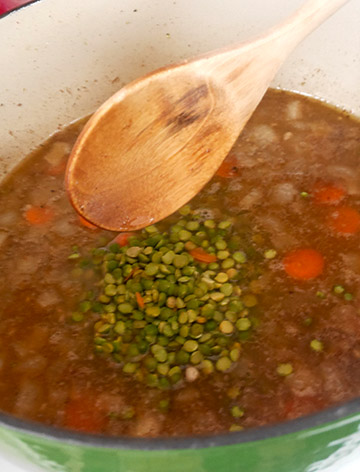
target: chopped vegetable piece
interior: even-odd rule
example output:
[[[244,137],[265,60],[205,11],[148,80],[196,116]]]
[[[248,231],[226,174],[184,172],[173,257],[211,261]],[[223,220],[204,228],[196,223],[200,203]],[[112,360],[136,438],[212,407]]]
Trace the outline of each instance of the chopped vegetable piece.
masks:
[[[283,266],[287,274],[297,280],[310,280],[322,274],[324,267],[324,258],[319,252],[313,249],[297,249],[288,253],[283,260]]]
[[[145,307],[145,303],[143,298],[139,292],[137,292],[135,293],[136,297],[136,300],[138,305],[140,309],[143,309]]]
[[[337,233],[344,235],[349,235],[357,233],[360,229],[360,213],[356,209],[346,206],[342,206],[344,207],[339,207],[331,213],[328,219],[328,223],[331,229]]]
[[[32,225],[43,225],[48,223],[53,219],[55,215],[53,210],[46,206],[32,206],[26,210],[24,214],[26,221]]]
[[[187,367],[185,373],[185,377],[188,382],[192,382],[196,380],[199,376],[199,370],[195,367],[190,366],[192,367]]]
[[[115,239],[111,242],[119,244],[120,247],[126,246],[128,243],[130,238],[136,235],[135,234],[134,232],[122,232],[124,233],[120,233],[114,238]]]
[[[104,428],[106,424],[106,417],[102,411],[97,408],[94,398],[90,394],[86,393],[87,394],[76,396],[74,399],[70,400],[66,406],[65,412],[64,425],[69,428],[88,433],[100,433]]]
[[[344,199],[345,195],[345,191],[339,186],[333,184],[317,183],[314,188],[312,192],[313,199],[314,203],[318,204],[329,205],[336,205],[340,203]]]
[[[229,155],[222,163],[218,169],[216,173],[216,175],[224,178],[229,178],[234,177],[239,174],[239,166],[238,161],[235,156],[231,155]]]
[[[207,253],[204,249],[198,247],[194,249],[189,251],[189,253],[195,260],[209,264],[210,263],[216,262],[217,258],[215,254],[211,254]]]

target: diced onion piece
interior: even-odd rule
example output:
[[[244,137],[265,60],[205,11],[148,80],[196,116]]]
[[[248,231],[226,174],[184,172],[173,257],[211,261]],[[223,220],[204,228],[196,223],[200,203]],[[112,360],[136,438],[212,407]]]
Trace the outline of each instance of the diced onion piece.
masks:
[[[0,227],[9,227],[15,224],[19,218],[20,214],[14,211],[7,211],[5,212],[0,214]]]
[[[37,301],[40,306],[44,308],[46,308],[50,306],[55,305],[60,302],[60,298],[58,294],[53,290],[48,290],[44,292],[43,292],[38,296]]]
[[[144,415],[139,417],[133,431],[134,435],[139,437],[150,436],[156,436],[160,433],[162,425],[162,420],[160,416],[156,417],[154,414],[146,413]]]
[[[298,192],[292,183],[287,182],[277,184],[272,190],[271,193],[271,197],[275,204],[285,205],[291,203],[295,198]]]
[[[78,226],[74,224],[71,223],[65,219],[60,218],[59,220],[58,220],[52,225],[51,230],[61,237],[70,237],[74,235],[77,231],[78,230]]]
[[[192,382],[196,380],[199,376],[199,372],[197,368],[193,366],[190,366],[186,368],[185,375],[186,379],[188,382]]]
[[[44,158],[47,162],[53,166],[59,165],[63,158],[69,154],[71,149],[71,147],[69,143],[65,142],[57,141],[51,147],[49,151],[45,154]]]
[[[259,223],[270,235],[272,245],[275,250],[285,251],[297,246],[298,242],[296,238],[289,231],[284,224],[280,219],[273,215],[265,215],[259,218]]]
[[[249,192],[239,203],[239,208],[246,210],[250,209],[250,208],[259,203],[263,196],[262,192],[259,188],[255,188]]]
[[[238,192],[243,188],[243,184],[241,179],[233,179],[229,182],[228,187],[228,191],[233,192]]]
[[[321,392],[321,387],[322,383],[320,378],[311,370],[304,366],[298,366],[294,371],[293,375],[287,380],[291,390],[296,396],[303,397],[315,395]]]
[[[360,195],[360,175],[352,168],[344,166],[337,165],[327,166],[326,170],[327,174],[332,178],[336,179],[338,181],[340,180],[343,184],[347,194],[357,196],[355,195]]]
[[[278,137],[276,133],[272,127],[268,125],[262,124],[254,127],[251,132],[251,139],[256,142],[259,147],[265,147],[278,141]]]
[[[286,107],[286,116],[288,120],[298,120],[302,119],[303,114],[302,109],[302,103],[298,100],[294,100],[290,102],[289,102]]]
[[[13,412],[17,415],[22,416],[30,416],[34,417],[36,413],[39,409],[42,403],[43,397],[43,388],[41,384],[38,379],[33,381],[26,377],[20,382],[20,386],[15,400]]]
[[[210,186],[206,188],[206,193],[210,195],[217,193],[220,189],[221,185],[220,182],[215,182],[210,185]]]

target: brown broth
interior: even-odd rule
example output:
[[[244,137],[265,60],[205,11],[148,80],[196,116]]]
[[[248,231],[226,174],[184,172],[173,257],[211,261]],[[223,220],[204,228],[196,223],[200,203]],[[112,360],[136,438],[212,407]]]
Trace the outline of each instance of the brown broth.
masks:
[[[224,432],[234,424],[247,428],[274,423],[301,416],[360,395],[360,269],[359,232],[348,236],[337,234],[328,226],[329,214],[337,209],[332,205],[315,205],[311,193],[318,181],[339,185],[347,192],[342,204],[360,211],[360,124],[351,117],[316,101],[297,95],[274,90],[268,92],[231,152],[229,159],[238,163],[232,178],[216,176],[191,203],[194,208],[211,208],[216,215],[233,217],[238,231],[250,235],[257,250],[275,249],[277,254],[252,289],[259,299],[250,336],[243,344],[240,359],[231,371],[203,377],[166,392],[149,388],[122,373],[121,366],[94,353],[92,339],[93,315],[81,323],[72,323],[70,317],[83,293],[95,283],[91,272],[85,270],[79,280],[68,257],[74,245],[89,249],[102,244],[102,238],[111,239],[114,235],[104,231],[88,229],[81,225],[65,194],[63,183],[64,162],[84,122],[79,123],[57,134],[38,149],[0,188],[0,339],[0,409],[17,416],[61,427],[65,425],[66,407],[81,391],[98,415],[107,419],[101,423],[100,432],[110,435],[175,436]],[[309,281],[295,281],[284,272],[282,257],[293,248],[312,248],[322,253],[325,260],[325,273]],[[23,216],[30,205],[50,207],[56,216],[48,224],[30,225]],[[278,376],[277,367],[279,363],[292,363],[294,373],[285,377]],[[342,285],[354,298],[348,301],[332,290],[335,285]],[[244,417],[235,420],[230,413],[234,404],[244,409]],[[320,340],[325,348],[317,353],[309,347],[313,339]],[[169,411],[161,412],[158,405],[161,399],[169,399]],[[231,393],[238,389],[239,394],[235,399]]]

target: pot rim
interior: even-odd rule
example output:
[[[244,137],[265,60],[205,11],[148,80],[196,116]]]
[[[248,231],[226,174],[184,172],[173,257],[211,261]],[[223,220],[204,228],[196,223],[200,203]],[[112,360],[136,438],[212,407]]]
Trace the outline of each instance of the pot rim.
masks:
[[[326,409],[316,413],[280,423],[251,429],[240,432],[227,433],[199,436],[142,438],[124,436],[118,437],[82,433],[21,419],[9,414],[0,412],[0,426],[4,426],[19,433],[26,433],[40,437],[47,440],[56,440],[71,445],[89,447],[98,447],[107,449],[138,450],[150,451],[157,450],[201,449],[202,448],[228,446],[274,438],[303,431],[307,435],[315,434],[356,421],[352,416],[358,414],[360,419],[360,397],[352,400]],[[0,20],[19,11],[43,0],[33,0],[28,3],[19,6],[0,15]],[[322,428],[313,432],[307,430],[321,427]]]
[[[21,419],[5,413],[0,413],[0,427],[4,426],[19,433],[26,433],[47,440],[55,440],[69,445],[87,447],[94,447],[106,449],[153,451],[168,450],[200,449],[214,447],[232,446],[245,443],[271,439],[295,433],[303,433],[304,437],[314,435],[355,422],[360,420],[360,397],[345,403],[321,411],[317,413],[301,417],[284,422],[237,432],[198,436],[142,438],[123,436],[116,437],[84,433],[69,430]],[[358,418],[353,417],[358,413]]]

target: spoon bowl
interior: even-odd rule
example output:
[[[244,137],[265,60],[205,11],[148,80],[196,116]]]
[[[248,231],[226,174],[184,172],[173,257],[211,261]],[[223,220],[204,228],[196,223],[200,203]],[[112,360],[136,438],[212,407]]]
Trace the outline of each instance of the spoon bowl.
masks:
[[[115,231],[126,231],[139,229],[165,218],[194,197],[212,177],[228,153],[266,91],[272,79],[288,55],[301,40],[348,0],[309,0],[292,17],[256,40],[212,52],[189,61],[158,70],[125,86],[102,105],[86,124],[71,153],[66,172],[66,186],[73,206],[85,219],[102,228]]]

